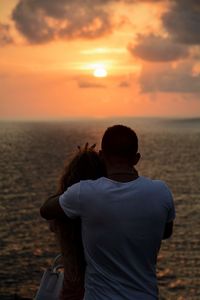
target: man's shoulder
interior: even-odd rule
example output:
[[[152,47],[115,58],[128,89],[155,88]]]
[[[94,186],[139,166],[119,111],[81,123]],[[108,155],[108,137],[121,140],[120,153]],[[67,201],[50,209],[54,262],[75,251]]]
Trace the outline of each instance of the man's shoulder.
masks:
[[[163,190],[168,191],[170,190],[166,182],[162,180],[156,179],[154,180],[152,180],[155,186],[156,186]]]
[[[103,180],[104,180],[104,177],[99,177],[101,178],[93,179],[81,180],[80,183],[82,185],[93,185],[97,184]]]
[[[141,183],[145,185],[148,185],[154,189],[156,189],[162,191],[170,191],[169,187],[168,186],[165,181],[158,179],[152,179],[147,177],[141,176]]]
[[[144,176],[140,176],[141,183],[153,185],[159,185],[157,186],[161,185],[160,186],[166,185],[165,182],[159,179],[153,179],[149,177]]]
[[[104,180],[104,177],[100,177],[100,178],[93,180],[94,179],[82,180],[80,181],[79,184],[81,190],[85,190],[89,189],[93,188],[92,189],[102,185]]]

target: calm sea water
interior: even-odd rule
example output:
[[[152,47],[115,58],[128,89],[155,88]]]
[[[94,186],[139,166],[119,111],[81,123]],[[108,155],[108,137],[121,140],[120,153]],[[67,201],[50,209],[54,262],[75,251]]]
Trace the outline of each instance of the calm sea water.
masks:
[[[14,295],[18,294],[22,297],[33,298],[43,271],[51,261],[58,251],[53,235],[48,230],[46,223],[39,217],[39,208],[46,197],[55,191],[58,177],[62,171],[65,162],[76,149],[78,145],[82,145],[86,142],[97,143],[97,148],[100,148],[100,139],[106,127],[116,123],[121,123],[136,129],[140,140],[140,150],[142,158],[138,166],[139,174],[166,181],[174,195],[177,214],[173,238],[163,243],[158,262],[158,271],[160,294],[160,300],[194,300],[200,299],[200,220],[199,216],[200,208],[200,119],[190,120],[130,119],[119,119],[61,122],[0,122],[0,211],[1,215],[0,232],[0,299],[14,299]]]

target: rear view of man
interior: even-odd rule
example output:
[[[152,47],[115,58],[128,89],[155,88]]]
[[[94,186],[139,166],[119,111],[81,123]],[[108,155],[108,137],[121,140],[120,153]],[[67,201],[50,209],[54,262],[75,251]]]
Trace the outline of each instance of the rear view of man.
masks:
[[[82,236],[87,267],[85,277],[85,300],[153,300],[158,299],[158,291],[156,275],[156,262],[162,239],[171,237],[175,212],[172,195],[165,183],[159,180],[153,180],[139,175],[134,166],[136,165],[140,158],[138,151],[138,139],[136,133],[131,129],[122,125],[116,125],[107,129],[102,139],[102,149],[100,154],[105,162],[107,171],[107,177],[102,177],[96,180],[86,180],[72,186],[57,200],[51,203],[45,203],[41,210],[42,216],[47,219],[57,218],[64,213],[70,218],[81,217],[82,225]]]

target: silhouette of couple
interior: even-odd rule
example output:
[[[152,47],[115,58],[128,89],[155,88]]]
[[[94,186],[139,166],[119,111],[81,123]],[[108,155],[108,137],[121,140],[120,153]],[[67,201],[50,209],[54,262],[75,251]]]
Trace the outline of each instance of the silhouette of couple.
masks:
[[[40,209],[41,216],[50,221],[52,230],[56,232],[64,259],[64,281],[60,299],[77,300],[152,300],[158,299],[158,287],[156,275],[156,262],[162,239],[168,239],[172,233],[175,214],[173,198],[169,189],[163,181],[150,179],[139,175],[135,167],[140,159],[140,154],[138,150],[138,139],[136,134],[131,128],[121,125],[115,125],[107,129],[103,135],[100,153],[95,152],[94,145],[90,148],[87,143],[84,149],[80,149],[73,159],[68,164],[60,181],[60,187],[57,195],[48,199]]]

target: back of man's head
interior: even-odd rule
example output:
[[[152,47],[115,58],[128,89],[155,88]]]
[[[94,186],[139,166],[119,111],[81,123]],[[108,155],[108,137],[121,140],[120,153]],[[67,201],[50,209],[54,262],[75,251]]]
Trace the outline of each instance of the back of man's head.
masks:
[[[110,157],[116,157],[127,160],[132,160],[135,156],[138,150],[138,139],[136,133],[130,128],[126,126],[122,125],[114,125],[114,126],[107,128],[103,136],[101,145],[102,151],[105,157],[109,158]]]

